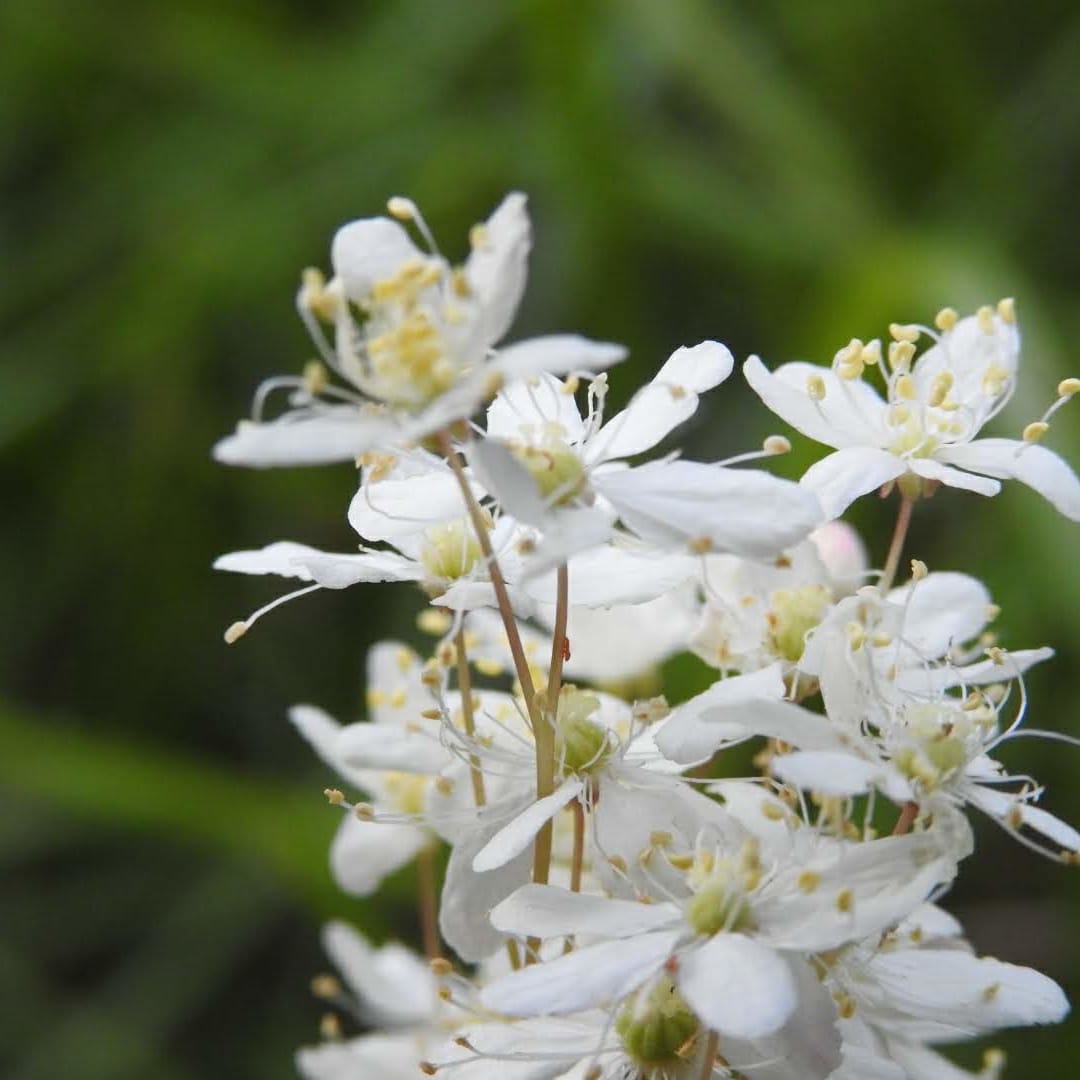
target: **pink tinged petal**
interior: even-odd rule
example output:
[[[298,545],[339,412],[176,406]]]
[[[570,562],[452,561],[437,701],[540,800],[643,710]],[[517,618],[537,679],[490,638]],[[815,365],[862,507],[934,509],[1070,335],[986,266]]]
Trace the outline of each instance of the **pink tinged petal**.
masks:
[[[800,481],[801,486],[817,494],[827,519],[839,517],[856,499],[901,476],[907,470],[904,461],[890,452],[870,447],[851,447],[835,451],[809,468]]]
[[[576,777],[566,781],[550,795],[538,800],[516,816],[489,840],[473,859],[472,867],[475,872],[482,873],[501,867],[525,850],[543,826],[583,791],[584,783]]]
[[[775,951],[748,937],[735,933],[720,933],[704,944],[680,955],[677,983],[687,1002],[707,1027],[723,1036],[750,1039],[766,1036],[778,1031],[794,1012],[798,1002],[796,983],[786,963]]]
[[[868,964],[867,973],[883,988],[890,1005],[930,1024],[936,1041],[967,1036],[999,1028],[1060,1022],[1069,1013],[1069,1002],[1055,981],[1033,969],[975,956],[960,949],[923,949],[878,953]]]
[[[822,511],[815,496],[792,483],[755,470],[744,471],[694,462],[677,460],[653,462],[636,468],[615,471],[593,477],[593,485],[615,508],[626,525],[645,540],[664,546],[685,547],[690,544],[716,552],[728,552],[749,557],[770,557],[802,540],[822,522]]]
[[[601,429],[586,445],[585,456],[590,464],[633,456],[653,447],[695,412],[699,402],[698,395],[716,386],[729,376],[733,367],[733,357],[726,347],[714,341],[707,341],[692,347],[682,347],[674,352],[651,382],[636,393],[627,408],[606,422]]]
[[[880,763],[867,761],[841,751],[798,751],[774,757],[771,764],[773,774],[785,782],[798,788],[836,796],[851,796],[868,792],[882,776],[885,767]]]
[[[1047,499],[1061,514],[1074,521],[1080,521],[1080,479],[1068,464],[1057,454],[1044,447],[1015,440],[994,438],[974,441],[965,445],[943,448],[936,453],[937,458],[966,469],[1001,479],[1015,479],[1027,485]]]
[[[480,307],[480,336],[483,346],[492,345],[502,338],[512,323],[524,291],[527,275],[527,262],[531,247],[531,225],[526,207],[526,195],[513,192],[506,196],[483,225],[483,241],[474,247],[464,266],[465,276]]]
[[[369,296],[376,282],[394,276],[407,261],[425,258],[401,224],[385,216],[353,221],[339,228],[334,236],[331,247],[331,261],[335,275],[342,280],[346,295],[350,300],[359,301]]]
[[[590,1007],[604,1001],[621,998],[659,972],[677,944],[682,931],[659,931],[624,940],[620,939],[580,949],[550,962],[521,969],[484,987],[480,994],[481,1003],[487,1008],[510,1016],[531,1016],[568,1013]]]
[[[596,372],[604,370],[623,360],[627,353],[625,347],[613,343],[599,342],[574,334],[557,334],[528,339],[501,348],[489,368],[502,374],[506,381],[530,377],[545,371],[555,375],[565,375],[582,372]]]
[[[1000,483],[996,480],[957,469],[931,458],[907,458],[907,463],[911,472],[926,479],[939,482],[947,486],[990,497],[997,495],[1001,488]]]
[[[366,722],[352,724],[340,729],[335,748],[337,759],[353,769],[362,770],[396,771],[430,775],[438,773],[454,760],[432,732],[418,731],[404,725],[375,724]]]
[[[431,834],[417,825],[363,821],[347,813],[338,829],[330,848],[330,863],[335,881],[342,890],[356,897],[370,896],[378,889],[385,877],[409,863],[431,839]]]
[[[323,412],[299,414],[291,412],[272,422],[241,421],[234,433],[217,442],[213,451],[214,459],[226,464],[253,467],[308,466],[353,461],[363,453],[396,438],[399,430],[396,421],[385,415],[350,406],[343,406]]]
[[[873,388],[861,380],[842,380],[829,368],[801,362],[789,363],[770,373],[758,357],[751,357],[743,366],[744,377],[768,408],[793,427],[813,440],[835,448],[863,445],[873,446],[879,442],[882,433],[885,404]],[[810,378],[822,380],[826,392],[823,401],[815,402],[806,391]]]
[[[582,434],[583,424],[574,395],[565,391],[563,382],[551,374],[543,373],[533,379],[514,382],[502,389],[488,408],[487,417],[487,437],[504,440],[518,439],[522,437],[522,428],[530,429],[533,435],[542,435],[546,425],[554,423],[563,429],[567,441],[575,445]]]
[[[968,575],[954,572],[934,572],[921,580],[890,591],[887,600],[904,608],[903,641],[917,651],[922,660],[936,659],[945,655],[951,647],[971,640],[978,636],[990,620],[991,596],[983,583]]]
[[[546,938],[581,934],[608,937],[628,937],[668,927],[681,922],[681,910],[672,903],[643,904],[639,902],[594,896],[545,885],[530,884],[521,888],[497,906],[491,913],[492,924],[498,929],[511,934]]]
[[[489,958],[505,942],[505,936],[491,925],[489,913],[498,903],[529,881],[532,865],[531,846],[499,868],[483,873],[473,872],[472,863],[476,855],[501,828],[509,816],[520,812],[523,804],[517,804],[507,813],[504,808],[480,816],[478,823],[460,833],[454,844],[448,864],[439,909],[439,928],[443,939],[465,961],[473,963]],[[467,782],[463,774],[454,786],[467,790]]]

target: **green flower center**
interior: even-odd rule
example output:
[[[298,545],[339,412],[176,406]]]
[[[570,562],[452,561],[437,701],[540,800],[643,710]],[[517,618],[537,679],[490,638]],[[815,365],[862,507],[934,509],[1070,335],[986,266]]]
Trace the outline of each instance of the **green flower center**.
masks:
[[[600,707],[599,698],[572,687],[564,687],[560,694],[556,724],[556,750],[558,758],[563,763],[563,771],[568,774],[594,771],[602,765],[609,753],[608,732],[590,718]]]
[[[698,1030],[699,1022],[679,993],[671,979],[665,976],[650,990],[637,992],[623,1007],[616,1019],[615,1026],[627,1053],[637,1061],[646,1066],[660,1065],[678,1060],[679,1051]]]
[[[430,577],[442,580],[454,580],[466,576],[482,558],[482,550],[469,524],[462,520],[431,527],[425,532],[425,539],[420,558],[422,566]]]
[[[809,585],[800,588],[775,590],[770,597],[770,609],[766,616],[769,628],[768,638],[771,649],[778,656],[791,662],[796,662],[802,657],[807,633],[818,625],[832,599],[829,591],[824,585]]]
[[[746,895],[746,890],[731,867],[723,865],[706,877],[688,904],[687,917],[690,924],[698,934],[711,936],[721,932],[736,932],[752,928],[754,923],[751,907]]]
[[[511,444],[510,449],[519,462],[524,465],[536,482],[541,494],[546,498],[553,498],[556,504],[568,503],[581,493],[585,485],[585,470],[578,456],[563,439],[552,433],[545,435],[540,444]]]

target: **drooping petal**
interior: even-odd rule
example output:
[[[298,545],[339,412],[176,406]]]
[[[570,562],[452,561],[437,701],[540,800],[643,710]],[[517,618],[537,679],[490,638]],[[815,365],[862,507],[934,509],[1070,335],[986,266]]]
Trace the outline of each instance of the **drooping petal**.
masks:
[[[822,522],[822,511],[815,496],[795,484],[756,470],[743,471],[688,461],[656,461],[636,468],[619,470],[595,476],[592,484],[616,508],[625,524],[644,539],[665,546],[685,547],[692,542],[697,547],[717,552],[729,552],[753,558],[772,556],[801,540]]]
[[[599,342],[574,334],[557,334],[533,338],[511,344],[499,350],[491,366],[508,381],[532,376],[545,371],[555,375],[565,375],[581,372],[600,372],[625,359],[626,347],[611,343]]]
[[[532,1016],[568,1013],[627,995],[661,969],[678,941],[681,931],[656,931],[625,940],[621,939],[580,949],[550,962],[529,966],[491,983],[481,991],[480,1000],[485,1007],[510,1016]]]
[[[683,347],[675,351],[650,383],[636,393],[627,408],[606,422],[599,432],[587,441],[585,459],[591,464],[633,456],[651,448],[696,411],[699,401],[698,395],[716,386],[729,376],[733,367],[733,357],[726,347],[714,341],[706,341],[692,347]]]
[[[312,573],[295,560],[299,556],[324,554],[313,547],[289,541],[278,541],[259,549],[231,552],[218,557],[213,564],[213,569],[255,575],[272,574],[307,581],[313,581]]]
[[[353,301],[362,301],[370,295],[376,282],[392,277],[406,262],[424,258],[403,226],[390,218],[374,217],[351,222],[339,228],[333,238],[331,248],[331,261],[335,275],[342,281],[347,298]]]
[[[610,937],[627,937],[677,924],[681,918],[681,910],[669,902],[649,904],[577,893],[547,885],[529,884],[516,891],[491,912],[492,923],[496,928],[512,934],[545,938],[583,934]]]
[[[997,495],[1002,485],[996,480],[958,469],[931,458],[907,458],[907,463],[911,472],[926,479],[939,482],[947,486],[990,497]]]
[[[342,406],[318,412],[288,413],[276,420],[267,422],[241,421],[234,433],[220,440],[213,449],[214,459],[226,464],[252,467],[309,466],[351,461],[380,444],[394,441],[398,428],[394,417],[353,406]]]
[[[391,581],[416,581],[422,578],[423,570],[417,563],[393,552],[374,551],[353,555],[318,552],[294,556],[294,562],[310,574],[310,578],[325,588],[342,589],[356,584]]]
[[[367,542],[395,541],[414,536],[430,526],[462,517],[465,510],[457,480],[448,468],[438,468],[426,473],[399,479],[390,478],[376,482],[368,482],[359,488],[351,501],[348,513],[349,524]],[[478,485],[473,485],[474,494],[481,494]]]
[[[1027,827],[1068,851],[1080,853],[1080,832],[1049,812],[1021,800],[1012,794],[981,785],[973,785],[968,794],[968,802],[1011,827]]]
[[[936,455],[938,459],[972,471],[1001,479],[1015,479],[1029,486],[1044,497],[1068,519],[1080,522],[1080,479],[1069,465],[1059,455],[1044,447],[1010,439],[990,438],[939,450]]]
[[[680,955],[677,977],[679,988],[687,1002],[708,1028],[726,1037],[752,1039],[772,1034],[782,1027],[796,1008],[798,997],[795,981],[786,963],[774,950],[744,935],[736,933],[719,933],[704,944]]]
[[[903,474],[907,470],[904,461],[890,452],[872,447],[857,446],[838,450],[822,459],[809,468],[799,482],[803,487],[816,494],[828,519],[839,517],[857,498],[878,488]]]
[[[432,838],[424,828],[409,824],[364,821],[346,813],[331,845],[330,862],[335,881],[342,890],[356,897],[370,896],[378,889],[385,877],[409,863]]]
[[[771,764],[772,772],[783,781],[801,789],[836,796],[852,796],[866,793],[883,774],[883,766],[879,763],[862,759],[839,750],[827,751],[798,751],[773,757]]]
[[[518,855],[529,846],[543,826],[583,791],[583,781],[574,776],[561,784],[552,794],[537,800],[517,815],[489,840],[473,859],[472,868],[479,874],[501,867]]]
[[[771,374],[757,356],[748,359],[743,367],[744,377],[769,409],[809,438],[835,448],[878,445],[882,432],[885,404],[874,389],[861,380],[843,380],[829,368],[802,362],[787,363]],[[820,379],[826,395],[821,401],[812,400],[807,390],[810,379]]]
[[[526,207],[526,196],[518,191],[507,195],[483,225],[478,240],[464,266],[465,276],[479,306],[479,344],[483,347],[492,346],[503,337],[512,323],[525,288],[528,256],[531,248],[531,225]]]

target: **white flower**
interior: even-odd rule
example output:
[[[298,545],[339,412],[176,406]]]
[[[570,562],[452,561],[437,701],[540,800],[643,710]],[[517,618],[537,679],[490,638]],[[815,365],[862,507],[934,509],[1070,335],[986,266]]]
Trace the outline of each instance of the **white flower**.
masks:
[[[437,251],[418,209],[406,200],[392,200],[391,210],[404,220],[414,222],[432,250],[421,252],[400,223],[385,217],[357,220],[339,229],[332,244],[333,279],[327,284],[316,270],[307,272],[296,302],[326,365],[348,385],[334,386],[322,367],[311,368],[303,378],[280,377],[267,382],[256,397],[254,417],[216,445],[214,455],[224,463],[254,466],[308,465],[351,460],[373,447],[420,439],[472,414],[502,383],[544,372],[600,371],[624,358],[623,348],[569,334],[534,338],[491,352],[509,328],[523,292],[531,237],[524,195],[513,193],[471,235],[472,252],[462,267],[452,267]],[[292,391],[291,409],[271,422],[260,419],[266,396],[278,387]],[[319,319],[334,324],[334,343],[327,341]]]
[[[931,833],[851,844],[799,829],[783,847],[770,847],[748,837],[737,857],[701,847],[684,880],[685,894],[653,904],[591,896],[534,884],[520,889],[491,912],[494,926],[509,932],[540,937],[583,935],[608,939],[557,960],[508,975],[482,990],[481,1001],[492,1009],[518,1016],[571,1012],[621,998],[657,978],[670,977],[689,1006],[709,1028],[723,1036],[753,1040],[779,1031],[795,1011],[799,994],[787,955],[829,950],[885,928],[913,910],[936,884],[951,877],[955,865]]]
[[[345,987],[335,985],[336,980],[317,979],[316,986],[330,984],[320,996],[349,1015],[351,1021],[389,1029],[347,1039],[330,1039],[317,1046],[301,1048],[296,1055],[296,1068],[304,1080],[356,1080],[373,1075],[388,1080],[415,1080],[420,1059],[445,1036],[438,1023],[444,1008],[438,997],[436,981],[425,961],[395,942],[374,949],[360,933],[343,922],[331,922],[324,927],[322,937],[325,950],[344,979]]]
[[[1080,520],[1080,481],[1061,457],[1033,443],[1047,430],[1044,421],[1029,427],[1026,440],[976,438],[981,428],[1003,408],[1015,390],[1020,340],[1011,303],[1003,301],[996,312],[984,307],[977,315],[955,321],[955,315],[939,320],[939,333],[922,327],[897,327],[889,353],[891,371],[886,372],[878,342],[865,346],[857,340],[838,353],[831,369],[801,362],[785,364],[771,374],[756,356],[743,366],[746,379],[770,409],[807,436],[836,450],[809,469],[800,483],[818,495],[828,517],[837,517],[859,496],[910,474],[915,482],[932,481],[990,496],[1000,491],[999,479],[1016,479],[1035,489],[1071,520]],[[887,391],[885,400],[862,376],[866,367],[881,367]],[[924,332],[937,340],[912,366],[915,341]]]
[[[489,409],[487,435],[466,447],[478,478],[508,514],[541,534],[530,572],[562,562],[574,552],[604,542],[618,518],[628,529],[659,548],[730,551],[753,556],[770,555],[801,539],[822,520],[817,501],[795,485],[765,474],[667,458],[631,468],[622,460],[650,449],[696,410],[699,394],[721,383],[732,370],[731,352],[714,341],[695,346],[678,349],[622,412],[603,424],[606,380],[597,380],[590,386],[588,414],[583,420],[573,399],[572,386],[551,377],[518,384],[503,391]],[[770,456],[773,450],[741,457]]]

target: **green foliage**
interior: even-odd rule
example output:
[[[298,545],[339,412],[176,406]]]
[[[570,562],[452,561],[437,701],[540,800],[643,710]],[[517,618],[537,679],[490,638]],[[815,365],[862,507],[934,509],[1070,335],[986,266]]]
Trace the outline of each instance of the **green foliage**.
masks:
[[[0,246],[7,268],[0,303],[0,470],[6,502],[0,549],[0,685],[9,703],[0,716],[0,853],[6,871],[0,937],[0,1069],[15,1077],[289,1076],[292,1046],[316,1032],[304,981],[322,967],[315,927],[330,912],[346,913],[377,936],[415,932],[399,882],[373,906],[336,897],[324,863],[336,817],[319,793],[332,779],[306,752],[283,718],[289,703],[314,699],[347,719],[359,715],[363,649],[382,635],[411,635],[415,601],[406,590],[378,588],[298,602],[226,650],[220,631],[274,594],[274,584],[212,577],[214,554],[284,536],[339,549],[354,542],[341,512],[353,480],[348,469],[249,475],[213,466],[208,447],[243,411],[260,377],[301,367],[310,349],[291,307],[300,267],[324,263],[332,229],[401,191],[417,199],[454,255],[466,231],[510,186],[528,190],[538,231],[532,283],[517,331],[571,328],[629,343],[634,359],[613,377],[617,398],[679,345],[714,336],[774,363],[797,356],[825,359],[851,337],[877,335],[890,319],[928,320],[936,309],[1017,295],[1026,342],[1024,391],[1009,413],[1012,434],[1048,403],[1080,327],[1080,221],[1072,205],[1080,157],[1080,16],[1067,2],[1026,5],[691,0],[505,0],[142,4],[9,0],[0,6]],[[1004,641],[1058,646],[1057,665],[1030,677],[1033,722],[1064,728],[1074,713],[1071,676],[1080,661],[1080,587],[1072,528],[1033,495],[1013,488],[991,503],[952,492],[919,511],[911,550],[936,568],[963,544],[967,569],[988,579],[1003,606]],[[985,836],[990,853],[964,875],[955,897],[983,949],[1043,967],[1076,991],[1077,920],[1065,904],[1067,873]],[[687,441],[705,459],[744,449],[768,433],[767,417],[735,379],[703,412]],[[1054,809],[1080,819],[1076,758],[1017,744],[1008,760],[1047,780]],[[1072,1028],[1018,1038],[1015,1075],[1067,1076]],[[1049,438],[1080,463],[1080,422],[1066,411]],[[888,523],[870,507],[859,518],[879,554]],[[815,450],[799,439],[785,472],[806,466]]]

